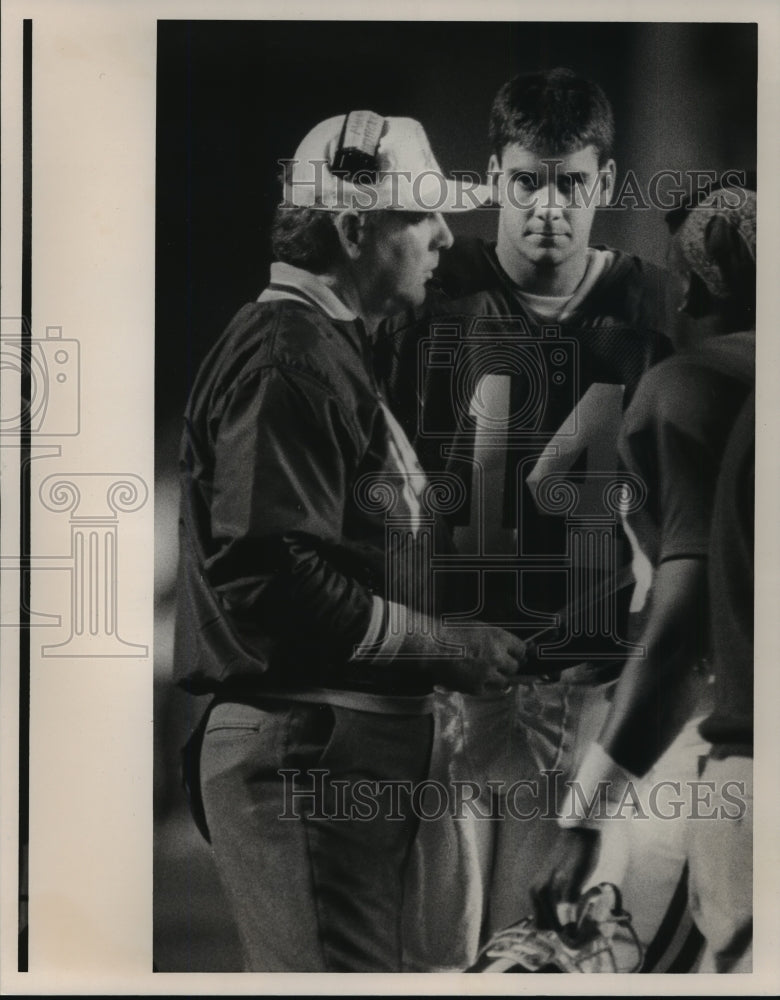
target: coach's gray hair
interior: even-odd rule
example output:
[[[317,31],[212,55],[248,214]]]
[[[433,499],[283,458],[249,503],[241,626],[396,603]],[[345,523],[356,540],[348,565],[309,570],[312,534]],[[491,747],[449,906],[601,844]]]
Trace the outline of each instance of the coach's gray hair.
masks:
[[[332,212],[296,207],[292,208],[277,208],[271,231],[271,245],[276,260],[319,274],[328,271],[338,260],[340,252],[340,242],[334,225]]]

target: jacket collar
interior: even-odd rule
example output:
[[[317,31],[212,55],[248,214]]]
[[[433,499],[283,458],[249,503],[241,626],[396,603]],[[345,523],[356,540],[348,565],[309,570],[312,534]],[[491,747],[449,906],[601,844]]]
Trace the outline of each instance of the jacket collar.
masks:
[[[258,302],[278,301],[283,299],[300,301],[318,308],[334,321],[353,322],[358,319],[358,315],[348,308],[318,275],[283,262],[274,262],[271,266],[271,274],[269,284],[259,297]]]

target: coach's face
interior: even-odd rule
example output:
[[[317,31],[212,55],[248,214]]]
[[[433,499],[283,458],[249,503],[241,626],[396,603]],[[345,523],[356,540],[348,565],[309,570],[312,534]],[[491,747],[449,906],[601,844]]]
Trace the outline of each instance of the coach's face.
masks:
[[[439,263],[439,251],[452,245],[452,234],[441,213],[414,213],[385,210],[372,219],[365,219],[363,229],[358,266],[361,298],[371,314],[377,316],[389,316],[405,308],[421,305],[426,294],[426,285]]]
[[[531,267],[556,268],[580,257],[584,259],[597,206],[607,203],[614,187],[615,165],[611,159],[600,167],[595,146],[587,145],[567,154],[529,149],[514,143],[504,148],[500,163],[496,156],[491,157],[489,169],[497,181],[501,209],[499,222],[498,249],[502,264],[522,276]]]

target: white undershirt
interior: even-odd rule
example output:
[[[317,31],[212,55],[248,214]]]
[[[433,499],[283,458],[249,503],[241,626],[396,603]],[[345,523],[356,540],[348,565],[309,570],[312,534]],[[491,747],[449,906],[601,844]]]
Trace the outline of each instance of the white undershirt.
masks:
[[[517,293],[523,302],[541,319],[554,322],[563,320],[572,314],[592,289],[599,278],[611,265],[615,255],[612,251],[588,248],[585,274],[572,294],[560,296],[545,296],[519,290]]]

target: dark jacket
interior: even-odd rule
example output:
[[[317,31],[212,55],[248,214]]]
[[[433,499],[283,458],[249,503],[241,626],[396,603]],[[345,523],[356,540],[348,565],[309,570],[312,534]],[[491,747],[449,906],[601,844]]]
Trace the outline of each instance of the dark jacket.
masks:
[[[400,694],[430,691],[430,683],[419,665],[404,663],[401,670],[352,658],[390,595],[396,605],[415,602],[405,583],[406,566],[419,577],[418,546],[430,522],[420,505],[426,482],[410,447],[386,410],[372,369],[371,344],[360,320],[331,317],[302,295],[244,305],[206,359],[196,379],[186,411],[180,458],[181,495],[179,596],[175,651],[175,678],[192,693],[238,688],[261,691],[343,688]],[[398,532],[389,535],[388,512]]]

